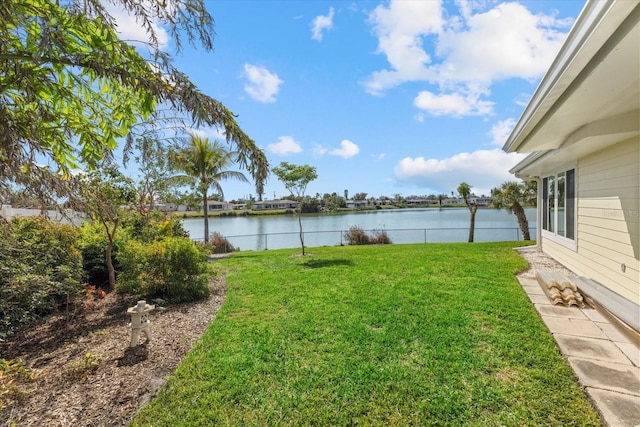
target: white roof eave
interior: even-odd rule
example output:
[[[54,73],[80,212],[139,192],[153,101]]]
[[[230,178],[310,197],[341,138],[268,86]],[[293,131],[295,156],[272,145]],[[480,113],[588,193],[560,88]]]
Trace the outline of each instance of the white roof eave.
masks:
[[[549,70],[545,75],[503,148],[507,152],[520,152],[545,151],[558,148],[564,144],[568,135],[594,118],[599,113],[596,106],[585,106],[585,102],[571,103],[572,98],[585,80],[591,77],[595,68],[601,66],[604,57],[610,60],[606,55],[618,45],[606,46],[608,44],[618,43],[626,37],[637,37],[637,16],[630,16],[637,15],[640,9],[637,2],[616,1],[612,0],[602,1],[588,1]],[[625,105],[624,108],[637,109],[637,105]],[[557,118],[560,110],[565,118]],[[623,34],[612,42],[616,34]],[[568,121],[565,117],[573,117],[573,121]],[[620,29],[624,23],[628,28]],[[595,86],[592,79],[590,87]],[[608,66],[619,66],[616,63]]]

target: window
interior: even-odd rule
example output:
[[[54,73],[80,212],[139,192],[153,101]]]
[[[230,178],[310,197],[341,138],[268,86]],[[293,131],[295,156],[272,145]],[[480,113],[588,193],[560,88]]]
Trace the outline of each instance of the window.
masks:
[[[575,236],[575,169],[561,172],[543,178],[543,229],[555,235],[574,240]]]

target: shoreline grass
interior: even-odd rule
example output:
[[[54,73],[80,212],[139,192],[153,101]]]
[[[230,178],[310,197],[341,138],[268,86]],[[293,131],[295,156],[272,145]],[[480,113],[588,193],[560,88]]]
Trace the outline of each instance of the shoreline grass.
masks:
[[[510,426],[533,425],[574,426],[601,425],[599,418],[513,274],[525,268],[527,263],[511,249],[523,242],[495,243],[362,246],[311,249],[310,256],[300,257],[297,249],[239,253],[216,263],[227,271],[228,298],[214,322],[156,398],[134,419],[133,426],[157,425],[377,425],[381,426],[432,425]]]

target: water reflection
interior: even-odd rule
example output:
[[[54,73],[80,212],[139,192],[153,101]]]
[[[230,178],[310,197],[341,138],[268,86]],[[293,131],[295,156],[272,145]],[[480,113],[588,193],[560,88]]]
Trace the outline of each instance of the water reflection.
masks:
[[[352,226],[358,226],[370,234],[375,230],[385,230],[393,243],[456,242],[465,242],[468,236],[469,214],[467,208],[428,209],[409,209],[357,212],[345,214],[303,216],[303,226],[305,246],[309,247],[326,246],[336,246],[344,243],[343,235]],[[258,250],[300,247],[298,220],[296,214],[276,216],[232,217],[216,218],[211,230],[218,232],[227,238],[234,246],[243,250]],[[503,210],[481,209],[476,216],[476,226],[475,241],[491,241],[519,240],[522,238],[515,216]],[[198,218],[184,220],[185,229],[193,236],[203,236],[203,220]],[[532,235],[535,236],[536,221],[535,208],[525,209],[528,218]]]

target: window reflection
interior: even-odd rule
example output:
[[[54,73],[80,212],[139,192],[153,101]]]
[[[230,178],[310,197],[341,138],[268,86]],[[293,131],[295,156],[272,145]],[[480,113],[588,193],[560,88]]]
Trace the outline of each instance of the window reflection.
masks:
[[[565,172],[558,174],[557,183],[557,234],[565,237],[565,197],[566,193],[565,184]]]
[[[551,176],[548,180],[548,200],[549,202],[547,214],[548,216],[548,231],[555,232],[555,214],[554,216],[555,210],[555,177]]]

